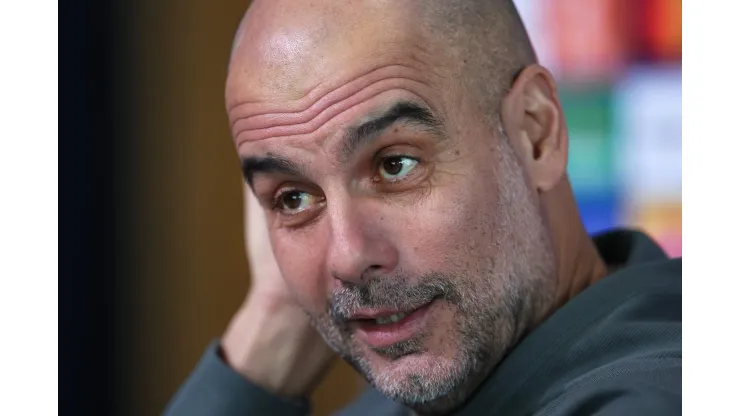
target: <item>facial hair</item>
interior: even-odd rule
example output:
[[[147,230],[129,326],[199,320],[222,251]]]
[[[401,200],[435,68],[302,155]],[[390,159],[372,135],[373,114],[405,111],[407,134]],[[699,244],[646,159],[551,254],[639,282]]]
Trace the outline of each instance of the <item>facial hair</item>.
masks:
[[[495,183],[499,196],[495,206],[495,216],[487,231],[493,240],[490,244],[495,248],[489,258],[480,258],[475,265],[451,262],[450,271],[437,271],[414,277],[399,269],[393,275],[369,276],[359,284],[344,282],[331,296],[324,313],[310,317],[314,325],[331,347],[360,373],[382,394],[423,414],[439,414],[458,407],[470,397],[474,390],[516,343],[538,314],[550,301],[554,270],[554,256],[536,200],[527,187],[521,167],[508,143],[498,145],[498,172]],[[441,360],[431,369],[411,369],[401,377],[373,370],[369,357],[364,353],[349,326],[349,319],[355,311],[367,308],[384,308],[406,312],[427,304],[433,300],[441,300],[454,311],[453,328],[445,328],[447,342],[455,343],[456,355],[450,360]],[[409,339],[384,348],[370,349],[376,354],[392,361],[407,355],[425,353],[425,342],[435,330],[433,324]]]

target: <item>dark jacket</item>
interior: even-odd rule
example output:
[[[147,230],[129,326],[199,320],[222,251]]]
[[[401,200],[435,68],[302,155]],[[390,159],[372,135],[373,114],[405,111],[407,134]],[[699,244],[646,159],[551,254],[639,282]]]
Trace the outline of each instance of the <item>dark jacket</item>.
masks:
[[[668,259],[659,247],[644,234],[632,231],[617,230],[594,237],[595,242],[606,263],[622,265],[618,270],[589,287],[572,299],[526,336],[498,366],[464,406],[454,413],[464,415],[681,415],[681,404],[682,264],[680,259]],[[248,415],[305,415],[310,413],[309,402],[284,399],[271,394],[242,378],[219,359],[217,342],[213,342],[194,371],[173,399],[165,413],[170,416],[199,415],[229,416]],[[410,415],[409,410],[385,398],[373,389],[369,389],[338,415]]]

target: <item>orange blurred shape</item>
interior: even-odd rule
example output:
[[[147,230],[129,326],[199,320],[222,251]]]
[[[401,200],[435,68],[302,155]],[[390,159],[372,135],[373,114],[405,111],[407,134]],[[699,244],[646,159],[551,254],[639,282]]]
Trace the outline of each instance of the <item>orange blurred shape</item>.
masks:
[[[654,57],[665,60],[680,59],[682,52],[682,7],[681,0],[651,0],[646,2],[646,41]]]
[[[682,207],[680,202],[674,203],[657,203],[645,205],[636,209],[630,222],[634,225],[642,229],[649,235],[655,239],[671,257],[677,257],[682,255],[681,245],[682,243]]]

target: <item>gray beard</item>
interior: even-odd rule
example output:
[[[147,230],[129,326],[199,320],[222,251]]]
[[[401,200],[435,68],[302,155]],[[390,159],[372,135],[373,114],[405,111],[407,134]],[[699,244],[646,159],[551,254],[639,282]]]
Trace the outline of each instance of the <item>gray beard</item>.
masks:
[[[378,348],[371,348],[375,353],[392,361],[405,356],[416,353],[420,353],[425,351],[424,342],[425,338],[429,335],[426,332],[421,334],[418,334],[409,339],[391,345],[386,347]]]
[[[508,323],[508,317],[516,316],[522,309],[522,304],[509,302],[496,302],[492,299],[483,299],[480,290],[465,283],[471,281],[437,274],[429,274],[420,279],[413,286],[408,283],[410,279],[402,277],[369,278],[363,286],[348,284],[337,290],[329,302],[329,313],[322,318],[314,319],[314,324],[327,342],[344,360],[348,362],[382,394],[423,414],[433,414],[447,411],[463,403],[473,390],[508,350],[516,335],[514,326]],[[391,383],[381,374],[374,374],[368,360],[359,350],[347,325],[347,319],[356,309],[385,307],[401,309],[410,305],[417,307],[425,304],[436,298],[446,302],[456,309],[456,326],[450,330],[458,341],[457,355],[454,359],[454,370],[437,374],[409,373],[402,382]],[[425,353],[424,344],[434,329],[429,328],[409,339],[383,348],[372,348],[374,352],[392,361],[411,354]],[[514,299],[523,298],[510,292]]]

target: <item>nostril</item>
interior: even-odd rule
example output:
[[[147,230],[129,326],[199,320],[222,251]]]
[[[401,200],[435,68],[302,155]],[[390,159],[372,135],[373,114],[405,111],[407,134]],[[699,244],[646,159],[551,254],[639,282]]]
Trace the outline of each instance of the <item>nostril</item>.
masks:
[[[364,281],[367,280],[374,275],[383,268],[379,265],[370,265],[360,277],[360,281]]]

